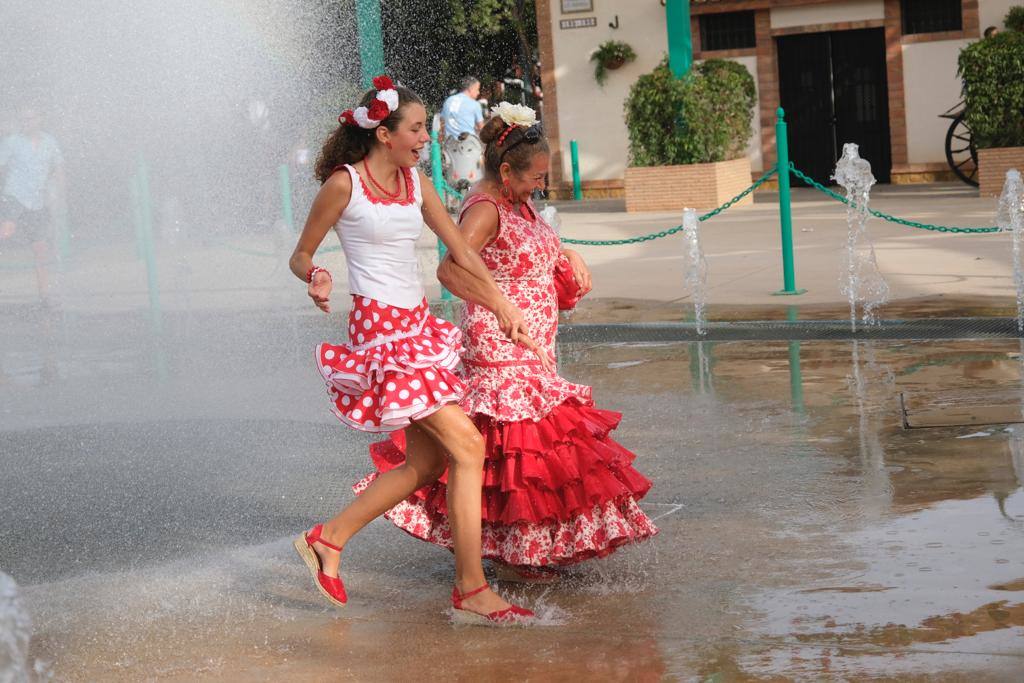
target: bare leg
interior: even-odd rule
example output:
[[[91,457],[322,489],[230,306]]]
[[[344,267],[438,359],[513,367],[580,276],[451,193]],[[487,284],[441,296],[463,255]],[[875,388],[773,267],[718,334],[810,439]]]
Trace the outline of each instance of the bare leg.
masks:
[[[324,524],[322,537],[329,542],[340,547],[367,524],[420,488],[438,479],[443,473],[447,465],[446,456],[438,447],[434,439],[414,423],[406,429],[407,446],[405,463],[377,477],[371,485],[339,514]],[[341,553],[316,542],[313,547],[321,559],[322,570],[327,576],[337,577]]]
[[[481,523],[484,447],[482,436],[460,407],[449,405],[406,429],[406,461],[402,465],[379,476],[361,495],[334,518],[324,524],[323,539],[340,547],[368,523],[423,486],[437,480],[448,465],[448,509],[453,536],[456,566],[456,585],[460,592],[468,592],[486,584],[481,559]],[[464,601],[463,607],[484,614],[508,608],[509,604],[488,589]],[[315,542],[313,548],[320,557],[322,570],[327,576],[337,576],[341,553]]]
[[[39,297],[45,304],[49,298],[49,277],[47,269],[47,262],[49,255],[48,246],[44,241],[32,242],[32,249],[35,259],[35,267]]]
[[[453,536],[456,570],[456,588],[464,594],[486,584],[481,560],[482,530],[481,516],[482,506],[483,466],[485,455],[483,439],[475,426],[462,410],[455,406],[447,406],[418,424],[435,439],[449,455],[448,482],[447,486],[449,519]],[[509,604],[492,591],[486,590],[464,601],[464,607],[483,614],[507,608]]]

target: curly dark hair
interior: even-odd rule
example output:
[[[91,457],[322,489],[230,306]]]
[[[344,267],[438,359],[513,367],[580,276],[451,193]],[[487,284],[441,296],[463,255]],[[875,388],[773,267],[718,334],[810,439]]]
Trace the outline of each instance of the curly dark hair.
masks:
[[[318,156],[315,166],[315,175],[322,185],[327,180],[338,166],[345,164],[353,164],[365,158],[371,149],[378,144],[375,129],[364,129],[356,125],[340,125],[327,137]],[[423,104],[422,99],[413,91],[402,85],[393,86],[399,95],[399,107],[379,124],[391,131],[395,131],[403,120],[405,107],[410,104]],[[376,96],[377,90],[371,88],[361,98],[357,106],[369,106]]]
[[[528,170],[536,154],[550,152],[546,138],[542,133],[537,140],[532,142],[524,140],[530,128],[519,126],[510,132],[499,146],[498,141],[508,126],[499,116],[495,116],[487,121],[480,133],[480,140],[486,144],[484,155],[485,175],[493,180],[500,179],[500,165],[507,162],[515,173],[521,173]],[[539,126],[533,127],[539,131]]]

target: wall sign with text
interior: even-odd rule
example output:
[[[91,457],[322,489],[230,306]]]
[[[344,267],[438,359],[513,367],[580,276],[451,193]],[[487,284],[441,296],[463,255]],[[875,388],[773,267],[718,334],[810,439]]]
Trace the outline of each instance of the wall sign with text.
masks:
[[[597,21],[596,17],[584,17],[586,18],[568,19],[563,19],[559,21],[559,29],[569,29],[595,27],[597,26]]]
[[[562,13],[566,13],[589,12],[593,11],[593,0],[561,0],[561,9]]]

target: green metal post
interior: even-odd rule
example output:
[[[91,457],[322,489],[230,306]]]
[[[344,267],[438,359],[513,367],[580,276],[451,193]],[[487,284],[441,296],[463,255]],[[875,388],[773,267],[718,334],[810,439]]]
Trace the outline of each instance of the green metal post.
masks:
[[[444,202],[445,194],[445,184],[443,176],[442,159],[442,153],[437,130],[431,130],[431,169],[432,181],[439,196]],[[438,247],[439,263],[444,259],[446,252],[446,248],[443,242],[438,238]],[[451,293],[443,285],[441,288],[441,297],[442,301],[451,301],[453,298]]]
[[[144,159],[140,155],[138,169],[138,181],[139,213],[140,221],[138,231],[140,251],[146,265],[148,290],[151,316],[154,330],[158,336],[162,334],[162,316],[153,233],[153,214],[148,173],[148,169]]]
[[[570,141],[570,148],[572,172],[573,184],[573,199],[577,201],[582,199],[582,194],[579,164],[578,142],[574,139]]]
[[[370,87],[374,76],[382,74],[385,70],[383,41],[382,37],[380,0],[356,0],[357,29],[360,55],[361,73],[364,87]]]
[[[779,198],[783,266],[784,288],[775,295],[797,295],[805,293],[805,289],[797,289],[795,283],[790,186],[790,172],[787,125],[784,118],[784,111],[780,106],[777,111],[776,133],[777,143]]]
[[[802,372],[800,356],[800,341],[789,341],[789,365],[791,396],[791,401],[794,412],[802,415],[805,411],[802,381]],[[787,306],[787,320],[794,323],[797,319],[797,315],[798,311],[796,306]]]
[[[150,321],[155,343],[151,345],[158,378],[162,381],[167,379],[168,373],[163,341],[162,313],[153,236],[153,215],[148,170],[144,159],[140,154],[137,173],[131,185],[136,231],[136,246],[139,254],[146,264],[148,290],[150,309]]]
[[[438,194],[443,197],[444,185],[442,159],[442,153],[437,130],[431,130],[431,171],[432,181]]]
[[[692,53],[691,24],[690,15],[690,0],[666,0],[664,4],[666,9],[666,18],[669,62],[670,68],[676,78],[680,78],[689,72],[693,62]]]
[[[292,197],[292,188],[290,178],[290,172],[287,164],[280,164],[279,169],[280,187],[281,197],[282,217],[291,232],[295,232]]]

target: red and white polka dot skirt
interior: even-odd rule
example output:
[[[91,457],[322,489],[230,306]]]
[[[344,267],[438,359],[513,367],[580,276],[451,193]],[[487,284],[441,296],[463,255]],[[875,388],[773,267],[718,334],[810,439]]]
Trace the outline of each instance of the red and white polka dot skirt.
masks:
[[[460,361],[462,334],[458,327],[430,314],[426,298],[416,309],[405,309],[353,294],[353,305],[349,315],[349,345],[319,344],[316,349],[318,368],[327,385],[333,411],[340,420],[353,428],[369,432],[385,432],[404,428],[413,421],[425,418],[448,403],[458,403],[464,392],[464,386],[452,371]]]

